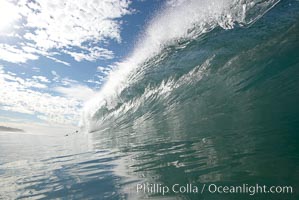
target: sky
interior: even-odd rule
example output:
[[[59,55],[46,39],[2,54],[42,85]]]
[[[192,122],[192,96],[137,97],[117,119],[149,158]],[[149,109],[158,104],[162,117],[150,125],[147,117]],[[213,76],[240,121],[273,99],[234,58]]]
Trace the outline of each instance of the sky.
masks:
[[[145,26],[164,1],[148,0],[138,0],[134,1],[124,0],[92,0],[88,1],[78,0],[45,0],[41,1],[27,0],[0,0],[0,125],[23,129],[30,132],[40,132],[47,131],[51,133],[62,132],[73,130],[79,125],[81,112],[85,102],[94,97],[103,85],[110,71],[114,68],[116,63],[121,61],[132,52],[135,45]]]

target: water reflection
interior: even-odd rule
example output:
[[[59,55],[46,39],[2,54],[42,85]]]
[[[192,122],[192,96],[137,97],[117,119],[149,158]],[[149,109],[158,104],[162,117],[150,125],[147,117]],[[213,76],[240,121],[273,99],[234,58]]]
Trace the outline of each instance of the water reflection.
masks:
[[[65,137],[38,136],[14,134],[0,134],[0,141],[0,193],[2,199],[139,199],[149,196],[154,199],[162,199],[161,195],[155,194],[136,193],[136,184],[141,183],[159,183],[170,186],[174,184],[184,185],[190,183],[197,185],[205,183],[215,183],[229,185],[247,183],[262,183],[282,185],[283,184],[296,186],[298,182],[297,170],[298,162],[296,155],[296,141],[291,140],[292,137],[276,134],[271,135],[273,126],[264,127],[263,138],[258,134],[254,134],[253,130],[224,129],[227,125],[218,127],[222,131],[204,132],[201,126],[193,126],[193,132],[183,132],[182,128],[188,130],[185,126],[172,124],[169,126],[161,125],[157,118],[143,120],[139,118],[138,123],[133,121],[121,130],[112,128],[86,135],[82,134]],[[192,194],[176,195],[172,193],[162,197],[166,199],[213,199],[217,198],[224,199],[251,199],[251,196],[229,196],[205,194]],[[187,113],[182,112],[175,114],[179,121],[186,117]],[[281,196],[270,197],[272,199],[281,198]],[[286,196],[292,198],[297,196]]]
[[[125,183],[122,176],[118,175],[120,172],[120,161],[124,155],[119,152],[104,149],[94,150],[92,147],[88,136],[81,135],[67,138],[57,138],[46,136],[21,135],[9,133],[0,135],[0,147],[2,151],[0,159],[0,189],[1,199],[53,199],[57,198],[68,199],[120,199],[125,198],[125,194],[120,192],[121,184]]]

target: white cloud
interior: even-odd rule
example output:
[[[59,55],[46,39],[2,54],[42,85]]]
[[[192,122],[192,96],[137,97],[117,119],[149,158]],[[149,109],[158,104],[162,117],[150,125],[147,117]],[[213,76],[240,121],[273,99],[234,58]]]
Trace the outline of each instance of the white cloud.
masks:
[[[112,69],[113,68],[109,67],[98,66],[97,68],[97,72],[99,72],[103,74],[108,75]]]
[[[43,89],[47,88],[47,85],[43,84],[40,80],[35,78],[31,79],[25,79],[18,77],[13,73],[7,72],[7,74],[3,73],[1,74],[1,78],[6,81],[15,82],[21,85],[22,85],[23,88],[36,88]]]
[[[99,45],[104,44],[110,40],[121,41],[120,30],[121,32],[121,25],[120,18],[131,13],[129,8],[130,0],[99,0],[93,1],[71,0],[45,0],[41,1],[21,0],[14,4],[10,3],[2,5],[9,5],[16,14],[13,21],[18,21],[15,26],[9,25],[26,33],[22,36],[18,35],[18,40],[27,41],[20,45],[22,49],[17,50],[13,46],[2,44],[1,49],[5,48],[0,53],[0,59],[11,62],[20,63],[37,59],[39,55],[49,56],[49,58],[67,65],[70,65],[64,61],[52,59],[54,58],[48,55],[49,52],[62,52],[72,56],[75,60],[79,62],[83,60],[92,61],[99,59],[109,59],[113,58],[113,52],[104,47]],[[14,37],[15,33],[9,33],[6,37]],[[10,2],[10,0],[0,0],[2,2]],[[10,18],[10,13],[5,18]]]
[[[0,26],[0,33],[5,33],[12,23],[20,18],[20,16],[17,11],[16,13],[16,8],[12,2],[5,0],[0,0],[0,17],[1,21]],[[8,32],[10,32],[11,31],[9,29]],[[8,33],[10,34],[12,33]]]
[[[110,72],[112,71],[113,67],[114,66],[109,65],[107,66],[98,66],[96,71],[100,73],[95,74],[92,79],[85,80],[84,82],[91,84],[95,89],[100,89],[101,87],[104,83]]]
[[[54,92],[55,91],[61,94],[66,97],[75,99],[81,101],[85,101],[90,99],[94,97],[95,95],[95,91],[88,87],[84,85],[79,85],[79,84],[77,85],[73,85],[70,87],[58,87],[54,88]]]
[[[93,79],[89,79],[84,82],[91,83],[97,85],[97,86],[102,84],[102,79],[96,80]]]
[[[93,95],[93,91],[85,86],[79,85],[71,85],[67,88],[61,87],[57,87],[55,90],[63,95],[61,96],[57,96],[44,91],[49,91],[48,85],[44,84],[50,82],[46,77],[40,76],[35,76],[26,79],[19,77],[12,73],[5,72],[2,66],[0,66],[0,109],[10,111],[34,115],[41,119],[49,122],[53,122],[61,124],[73,124],[79,121],[80,111],[83,104],[83,100],[92,95]],[[63,80],[55,71],[51,72],[58,77],[60,81]],[[77,81],[66,79],[69,84]]]
[[[78,84],[78,81],[71,79],[67,77],[63,77],[65,78],[60,79],[60,84],[64,85],[65,86],[69,86],[73,85]]]
[[[58,82],[60,78],[60,77],[56,71],[52,70],[51,73],[54,77],[53,80],[53,81]]]
[[[46,57],[58,63],[64,64],[65,65],[70,66],[70,63],[63,61],[51,56],[48,56]]]
[[[64,86],[78,85],[79,83],[78,81],[71,79],[67,77],[63,77],[63,79],[56,71],[52,70],[51,73],[53,75],[53,79],[52,80],[57,83]]]
[[[95,74],[93,77],[93,78],[86,80],[83,81],[90,84],[88,85],[93,85],[91,86],[95,89],[100,89],[103,84],[104,80],[104,76],[102,75]]]
[[[38,56],[34,54],[26,52],[23,50],[17,48],[13,46],[5,44],[1,44],[0,42],[0,59],[3,60],[14,63],[24,63],[28,60],[34,60],[38,59]]]
[[[79,62],[83,60],[92,61],[94,61],[98,59],[111,59],[114,57],[113,52],[106,49],[97,47],[92,47],[94,48],[85,48],[85,51],[78,52],[74,52],[66,50],[63,51],[63,52],[72,56],[75,60]]]
[[[39,82],[50,83],[51,82],[47,77],[43,76],[33,76],[31,77],[35,80],[41,81]]]

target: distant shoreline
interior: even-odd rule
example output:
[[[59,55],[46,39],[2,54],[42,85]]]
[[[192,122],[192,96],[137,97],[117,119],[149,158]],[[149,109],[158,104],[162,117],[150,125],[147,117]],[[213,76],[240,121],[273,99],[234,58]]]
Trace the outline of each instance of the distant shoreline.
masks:
[[[0,133],[1,131],[4,132],[4,131],[7,132],[25,132],[23,129],[13,128],[12,127],[0,126]]]

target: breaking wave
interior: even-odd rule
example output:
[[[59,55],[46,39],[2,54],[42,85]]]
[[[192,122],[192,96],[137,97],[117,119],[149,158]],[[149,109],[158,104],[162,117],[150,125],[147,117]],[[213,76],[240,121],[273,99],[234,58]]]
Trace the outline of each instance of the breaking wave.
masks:
[[[115,63],[115,67],[108,77],[105,84],[95,98],[86,103],[82,120],[82,126],[90,132],[108,127],[122,128],[144,123],[149,119],[158,118],[163,122],[167,119],[181,123],[186,120],[177,118],[188,109],[201,113],[192,120],[199,121],[208,114],[206,110],[213,101],[213,106],[226,104],[239,92],[250,86],[250,80],[254,80],[263,69],[267,67],[267,62],[274,59],[274,52],[268,52],[273,48],[279,48],[279,41],[284,39],[288,40],[295,39],[286,35],[292,35],[296,26],[275,34],[271,28],[278,29],[272,22],[263,30],[263,24],[257,27],[256,22],[277,4],[279,0],[179,0],[175,1],[168,1],[148,24],[144,31],[143,35],[139,38],[133,51],[126,59],[119,63]],[[239,105],[241,110],[243,105]]]

